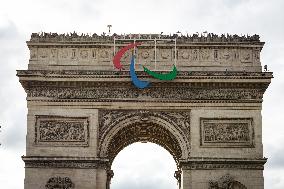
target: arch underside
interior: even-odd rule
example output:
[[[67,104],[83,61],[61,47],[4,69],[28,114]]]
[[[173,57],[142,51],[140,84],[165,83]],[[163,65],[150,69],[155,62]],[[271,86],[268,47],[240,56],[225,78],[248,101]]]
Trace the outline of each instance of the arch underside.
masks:
[[[190,134],[190,125],[189,116],[190,112],[172,111],[161,111],[157,110],[153,111],[141,110],[103,110],[99,112],[100,125],[98,153],[99,157],[110,159],[110,166],[115,157],[122,149],[131,144],[137,142],[152,142],[166,149],[173,157],[178,165],[181,159],[185,159],[189,157],[190,145],[189,132]]]
[[[139,123],[139,122],[127,126],[117,132],[113,138],[111,140],[108,147],[108,157],[112,163],[113,160],[119,152],[127,146],[133,143],[138,142],[151,142],[159,145],[166,149],[173,157],[177,163],[180,158],[181,158],[182,154],[182,149],[180,148],[178,140],[175,137],[171,132],[159,125],[155,123]]]

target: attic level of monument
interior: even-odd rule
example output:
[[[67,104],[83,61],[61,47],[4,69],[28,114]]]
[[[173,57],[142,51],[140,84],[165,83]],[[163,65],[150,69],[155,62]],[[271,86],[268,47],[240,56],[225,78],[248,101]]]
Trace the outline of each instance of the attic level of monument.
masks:
[[[146,34],[112,35],[112,36],[92,34],[92,35],[85,34],[79,35],[75,33],[69,34],[46,33],[32,34],[31,39],[27,43],[30,50],[29,70],[41,70],[45,69],[56,70],[114,70],[112,61],[114,56],[121,48],[130,43],[137,42],[143,42],[135,48],[135,54],[137,63],[152,70],[159,71],[171,70],[173,63],[179,71],[234,71],[261,72],[260,55],[264,43],[260,41],[258,35],[249,36],[227,35],[221,35],[209,34],[205,36],[194,34],[190,36],[168,35]],[[123,56],[121,60],[126,70],[129,69],[131,56],[134,50],[129,50]],[[141,72],[141,68],[137,66],[136,70]]]
[[[27,94],[27,103],[28,111],[27,122],[26,155],[22,157],[25,163],[25,189],[111,189],[111,178],[117,174],[111,170],[112,161],[123,148],[135,142],[153,142],[167,149],[176,161],[177,169],[173,175],[177,180],[179,189],[264,189],[263,171],[266,160],[263,156],[262,133],[262,119],[261,115],[263,96],[273,77],[272,72],[263,72],[260,55],[264,44],[257,35],[249,36],[204,34],[183,35],[140,34],[114,35],[81,34],[33,33],[27,44],[30,51],[28,70],[18,70],[17,75]],[[126,45],[137,42],[142,42],[125,52],[119,59],[123,69],[116,69],[114,58]],[[167,80],[152,77],[149,72],[145,72],[145,67],[157,74],[166,74],[175,69],[177,74],[173,79]],[[149,87],[142,89],[133,84],[133,70],[139,80],[152,82]]]

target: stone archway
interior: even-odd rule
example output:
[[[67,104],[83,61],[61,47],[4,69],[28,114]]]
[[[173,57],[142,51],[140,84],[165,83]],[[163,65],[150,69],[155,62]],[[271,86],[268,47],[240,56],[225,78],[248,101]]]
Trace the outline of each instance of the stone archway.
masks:
[[[177,170],[175,173],[175,177],[178,181],[180,187],[181,183],[181,172],[179,164],[181,160],[183,160],[189,157],[190,149],[189,137],[190,127],[189,116],[190,112],[181,112],[159,111],[133,110],[102,110],[99,115],[100,121],[100,130],[101,138],[100,136],[98,156],[109,160],[109,164],[107,170],[107,188],[109,188],[110,181],[113,175],[113,171],[110,168],[115,157],[122,149],[131,144],[137,142],[151,142],[159,145],[166,149],[173,157],[177,166]]]
[[[136,122],[125,127],[119,130],[111,139],[107,148],[107,157],[112,161],[117,154],[124,148],[129,145],[136,142],[141,142],[145,141],[148,142],[152,142],[161,146],[168,150],[174,158],[176,162],[181,158],[182,154],[182,150],[178,144],[179,142],[171,132],[159,125],[155,123],[151,122],[144,123]]]
[[[17,74],[21,83],[27,94],[27,105],[28,109],[27,126],[26,156],[22,156],[25,163],[25,189],[49,188],[53,189],[60,185],[64,188],[87,189],[91,188],[105,189],[113,174],[109,167],[117,153],[126,146],[137,141],[150,141],[162,146],[172,154],[178,166],[175,176],[184,188],[203,189],[209,188],[209,180],[215,180],[228,173],[241,182],[246,187],[252,189],[264,189],[263,171],[266,160],[263,156],[261,115],[263,95],[274,75],[269,72],[261,72],[260,52],[264,44],[257,35],[247,37],[234,35],[223,36],[211,35],[200,37],[196,35],[169,39],[169,36],[151,34],[137,38],[132,35],[126,36],[84,35],[44,34],[40,35],[33,33],[27,44],[30,50],[29,70],[18,70]],[[128,43],[154,40],[156,45],[143,43],[137,49],[137,63],[141,59],[146,64],[154,62],[156,71],[171,70],[174,63],[179,72],[175,80],[167,81],[156,80],[137,69],[137,76],[143,80],[150,80],[151,86],[145,89],[139,89],[132,85],[127,64],[122,60],[125,70],[115,70],[112,64],[113,54]],[[175,40],[175,48],[167,42]],[[240,184],[234,183],[234,187],[243,188]],[[120,37],[124,41],[117,41]]]

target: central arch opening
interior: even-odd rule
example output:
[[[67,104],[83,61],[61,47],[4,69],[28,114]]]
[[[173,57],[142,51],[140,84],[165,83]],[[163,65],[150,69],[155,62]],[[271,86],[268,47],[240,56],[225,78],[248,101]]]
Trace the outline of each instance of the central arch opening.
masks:
[[[167,150],[160,146],[156,144],[149,142],[145,143],[140,142],[136,142],[126,147],[118,153],[113,162],[111,168],[114,172],[114,176],[111,180],[110,189],[123,189],[127,188],[136,189],[178,189],[177,179],[173,176],[177,168],[176,163],[173,157]]]
[[[149,170],[144,176],[134,177],[132,183],[122,185],[122,181],[115,186],[116,181],[119,177],[120,173],[115,170],[115,165],[114,160],[119,158],[120,154],[122,154],[134,145],[148,142],[147,145],[151,144],[168,154],[164,157],[170,157],[171,161],[173,161],[173,170],[169,169],[168,176],[162,177],[165,180],[172,180],[173,185],[163,186],[162,188],[176,189],[181,188],[182,178],[182,171],[179,163],[188,158],[190,149],[189,136],[189,124],[185,115],[166,112],[132,111],[130,112],[113,112],[103,115],[104,118],[101,124],[99,143],[99,157],[106,159],[108,163],[106,165],[106,189],[127,188],[141,188],[157,188],[157,186],[145,186],[142,184],[149,184],[152,179],[157,175],[157,178],[164,174],[163,167],[158,167],[153,170],[158,171]],[[129,176],[125,176],[129,181],[135,174],[139,170],[145,170],[146,167],[154,167],[165,161],[162,154],[157,161],[149,161],[139,168],[135,169],[131,168],[136,166],[130,166]],[[132,154],[137,154],[138,158],[132,158],[132,161],[127,159],[122,161],[129,164],[129,162],[139,162],[148,157],[153,157],[153,155],[145,155],[146,153],[142,151]],[[153,183],[158,183],[162,186],[163,182],[157,181],[154,178]],[[155,149],[152,154],[156,154],[160,150]],[[118,119],[113,119],[112,117],[117,114]],[[146,179],[149,175],[149,180],[143,181],[142,177]],[[141,183],[137,184],[136,180],[141,180]],[[126,172],[125,166],[120,166],[123,167]],[[170,164],[168,160],[166,164]],[[131,187],[128,184],[132,184]]]

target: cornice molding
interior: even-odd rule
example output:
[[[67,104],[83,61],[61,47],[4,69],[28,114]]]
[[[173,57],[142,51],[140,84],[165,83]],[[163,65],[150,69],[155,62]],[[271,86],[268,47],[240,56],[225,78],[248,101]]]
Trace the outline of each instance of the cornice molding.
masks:
[[[70,168],[87,169],[104,168],[104,169],[108,167],[108,159],[104,159],[92,157],[84,157],[56,156],[22,156],[22,159],[25,163],[25,168]]]
[[[28,77],[34,77],[55,78],[126,78],[130,78],[129,71],[116,71],[84,70],[17,70],[17,76],[21,78]],[[230,71],[226,72],[218,71],[180,71],[178,74],[176,79],[269,79],[273,78],[272,72],[234,72]],[[142,71],[137,71],[138,76],[150,78],[149,75]],[[157,73],[162,73],[158,71]]]
[[[264,170],[264,164],[266,163],[267,159],[267,158],[256,159],[236,158],[205,158],[199,157],[201,158],[191,158],[187,160],[180,161],[180,167],[182,167],[182,169],[191,170],[201,170],[230,169],[247,169],[260,170]]]
[[[98,101],[102,102],[127,101],[131,102],[135,101],[180,102],[225,102],[262,102],[263,95],[270,82],[273,73],[267,72],[180,72],[179,76],[173,81],[168,82],[153,80],[149,88],[141,90],[134,87],[130,80],[129,72],[97,71],[60,71],[38,70],[19,70],[17,75],[20,77],[20,81],[27,93],[28,100],[53,101]],[[142,78],[150,78],[138,72]]]

